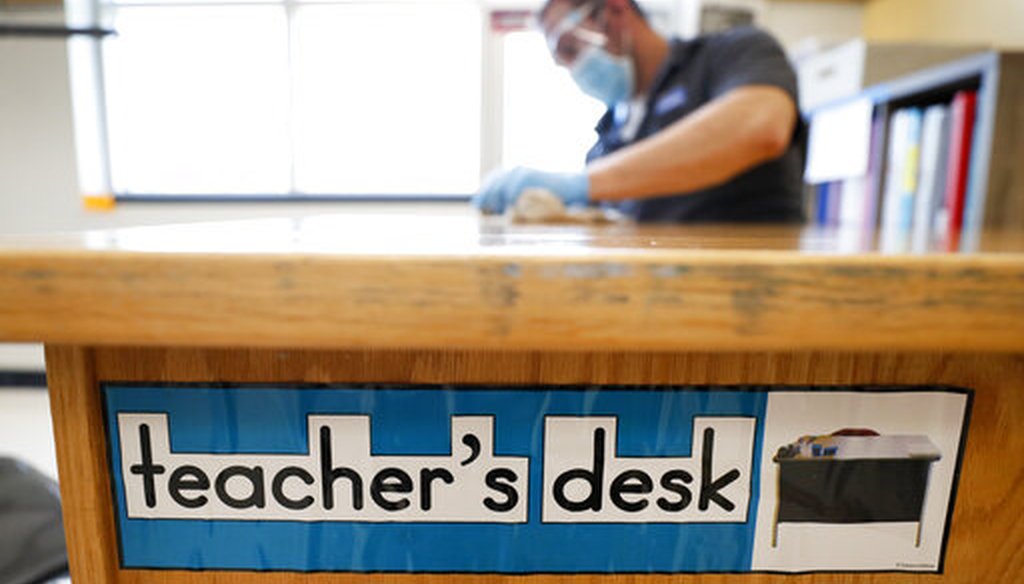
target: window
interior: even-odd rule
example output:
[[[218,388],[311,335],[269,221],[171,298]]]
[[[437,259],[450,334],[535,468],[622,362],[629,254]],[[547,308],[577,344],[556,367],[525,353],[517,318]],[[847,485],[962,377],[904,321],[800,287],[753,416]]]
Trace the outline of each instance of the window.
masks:
[[[491,167],[525,165],[554,170],[579,170],[595,136],[592,128],[605,108],[576,89],[566,72],[555,67],[539,34],[524,26],[522,15],[539,6],[541,0],[507,0],[520,16],[513,27],[495,27],[491,17],[505,0],[109,0],[100,6],[103,23],[115,27],[119,36],[103,41],[97,76],[100,134],[105,136],[105,173],[117,195],[272,196],[398,196],[470,195]]]
[[[565,70],[554,66],[542,36],[532,30],[507,33],[504,39],[504,73],[503,166],[510,167],[520,165],[556,171],[580,170],[584,167],[585,154],[595,141],[594,126],[606,108],[600,102],[581,93]]]
[[[115,193],[166,193],[183,194],[260,193],[283,194],[289,191],[289,145],[286,20],[284,10],[276,6],[144,6],[118,7],[113,21],[119,36],[107,42],[103,52],[112,180]]]
[[[480,11],[472,4],[396,4],[379,2],[371,4],[313,5],[298,7],[292,26],[295,36],[292,70],[294,81],[294,183],[297,191],[311,193],[422,193],[426,194],[471,193],[477,188],[480,170],[481,98]]]

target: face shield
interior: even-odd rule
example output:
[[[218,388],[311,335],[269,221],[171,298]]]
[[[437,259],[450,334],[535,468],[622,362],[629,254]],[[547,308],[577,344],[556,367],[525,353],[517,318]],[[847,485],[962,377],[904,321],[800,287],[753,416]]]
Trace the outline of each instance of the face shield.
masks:
[[[584,27],[583,23],[600,8],[600,3],[591,3],[579,7],[566,14],[558,23],[545,32],[545,40],[556,63],[569,69],[570,74],[581,90],[611,107],[632,97],[635,86],[635,77],[633,61],[629,56],[613,56],[604,49],[609,40],[605,34]]]
[[[579,55],[591,47],[605,47],[608,38],[600,32],[583,27],[583,23],[592,16],[599,8],[598,3],[590,3],[576,8],[567,14],[549,30],[544,32],[546,43],[552,55],[557,63],[563,66],[570,67]]]

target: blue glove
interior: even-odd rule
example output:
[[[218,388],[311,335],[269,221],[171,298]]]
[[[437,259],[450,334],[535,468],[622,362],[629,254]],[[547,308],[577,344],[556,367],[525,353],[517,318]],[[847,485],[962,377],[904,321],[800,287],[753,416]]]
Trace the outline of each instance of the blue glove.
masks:
[[[589,201],[589,179],[585,173],[553,173],[522,167],[518,167],[508,171],[493,173],[486,179],[479,193],[472,198],[473,204],[485,214],[500,214],[513,205],[525,190],[533,188],[544,189],[559,197],[567,206],[586,205]]]

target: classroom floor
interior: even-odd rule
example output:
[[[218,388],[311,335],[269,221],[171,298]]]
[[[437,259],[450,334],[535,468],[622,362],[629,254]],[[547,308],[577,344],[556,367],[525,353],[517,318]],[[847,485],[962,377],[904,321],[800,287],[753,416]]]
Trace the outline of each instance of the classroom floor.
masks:
[[[57,479],[57,469],[54,444],[47,391],[42,388],[10,388],[0,387],[0,456],[9,456],[16,457],[30,464],[48,476]],[[70,584],[69,577],[53,580],[50,584]]]

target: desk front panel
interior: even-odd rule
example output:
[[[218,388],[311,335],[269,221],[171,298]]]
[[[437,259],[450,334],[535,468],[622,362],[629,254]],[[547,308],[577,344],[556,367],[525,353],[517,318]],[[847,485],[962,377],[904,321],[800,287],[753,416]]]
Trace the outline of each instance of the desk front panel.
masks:
[[[475,390],[524,392],[521,407],[543,408],[541,402],[564,399],[562,414],[594,395],[580,388],[605,385],[608,398],[632,405],[629,391],[642,392],[653,408],[673,394],[664,387],[683,388],[681,396],[704,391],[694,411],[720,415],[738,388],[745,388],[751,411],[728,410],[734,419],[746,413],[759,421],[757,409],[765,391],[797,387],[827,394],[841,387],[872,388],[881,399],[942,387],[973,389],[972,413],[959,478],[951,480],[946,523],[923,535],[923,548],[942,539],[938,563],[880,568],[822,569],[820,562],[807,562],[808,575],[779,574],[769,569],[741,575],[726,564],[708,565],[694,574],[692,563],[605,566],[592,563],[573,571],[571,562],[554,569],[516,570],[517,562],[465,564],[478,567],[460,574],[418,569],[415,558],[408,559],[415,574],[402,573],[391,565],[343,571],[351,581],[414,582],[470,581],[719,582],[735,579],[756,582],[804,582],[1011,581],[1024,567],[1015,551],[1024,541],[1024,531],[1016,520],[1024,505],[1013,498],[1015,483],[1021,476],[1024,439],[1011,430],[1023,420],[1017,391],[1024,380],[1024,364],[1019,356],[823,354],[608,354],[386,351],[321,351],[50,347],[47,354],[66,519],[73,574],[79,581],[116,582],[299,582],[336,581],[335,565],[323,571],[260,571],[258,561],[239,569],[221,566],[206,570],[201,561],[188,570],[139,568],[126,561],[124,523],[117,471],[121,447],[106,431],[111,414],[140,408],[147,400],[188,402],[187,395],[268,390],[320,392],[330,401],[333,391],[365,392],[374,386],[398,386],[382,393],[421,388],[419,407],[428,411],[430,391],[446,393],[454,413],[483,412],[480,405],[458,405],[458,400]],[[666,525],[653,522],[649,530],[615,532],[610,539],[625,539],[624,545],[654,550],[663,543]],[[777,525],[780,545],[807,547],[823,534],[796,522]],[[635,503],[644,483],[635,479],[620,483],[620,500]],[[591,541],[585,525],[575,538],[569,533],[564,557],[580,554],[577,543]],[[937,415],[922,393],[919,410],[899,415],[908,420]],[[460,442],[453,422],[450,449],[427,447],[455,457],[468,442]],[[502,456],[512,456],[498,442],[510,433],[505,428],[488,447]],[[123,409],[112,410],[111,390],[127,392]],[[129,533],[135,548],[145,547],[151,531]],[[150,447],[156,452],[159,423],[148,422]],[[908,539],[896,534],[893,545],[916,546],[912,527]],[[679,433],[692,436],[696,459],[701,435],[694,427]],[[530,405],[529,395],[553,389],[559,392]],[[378,502],[397,500],[385,485]],[[529,543],[507,548],[529,557]],[[593,526],[599,530],[623,529],[614,522]],[[380,479],[401,491],[401,478]],[[541,511],[522,509],[527,523]],[[955,446],[949,463],[953,469],[960,458]],[[178,480],[187,486],[197,477],[182,474]],[[462,457],[451,464],[454,472],[462,462],[476,459]],[[755,508],[758,487],[748,491]],[[141,424],[127,437],[140,437]],[[490,549],[479,557],[501,556]],[[544,472],[531,466],[520,473]],[[618,428],[625,437],[628,419]],[[469,449],[472,458],[486,449]],[[577,401],[572,391],[588,394]],[[951,399],[969,394],[951,391]],[[531,536],[543,544],[543,534]]]

